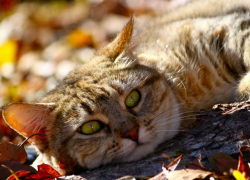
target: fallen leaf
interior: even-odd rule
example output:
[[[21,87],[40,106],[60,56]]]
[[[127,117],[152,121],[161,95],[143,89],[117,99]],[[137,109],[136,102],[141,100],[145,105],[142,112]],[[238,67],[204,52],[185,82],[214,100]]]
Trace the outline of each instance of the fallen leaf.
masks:
[[[75,47],[92,46],[93,44],[92,36],[91,35],[84,32],[78,29],[74,30],[70,35],[69,33],[68,39],[69,43],[74,47]]]
[[[168,175],[167,179],[170,180],[184,179],[186,180],[203,179],[204,179],[209,176],[212,176],[212,173],[208,171],[199,170],[189,169],[181,169],[183,170],[179,170],[171,171]]]
[[[1,0],[0,3],[0,9],[4,11],[9,11],[13,9],[18,2],[17,0]]]
[[[34,180],[41,179],[52,180],[56,178],[61,177],[61,175],[49,165],[45,164],[43,164],[38,166],[38,171],[36,172],[34,172],[23,170],[16,172],[16,174],[20,180],[27,180],[29,179]],[[6,180],[15,180],[15,176],[13,174]]]
[[[16,61],[17,53],[18,49],[18,45],[16,41],[14,40],[9,40],[4,43],[5,44],[0,45],[0,68],[3,64],[8,63],[12,63]]]
[[[51,175],[55,178],[57,178],[61,176],[58,172],[49,165],[45,164],[41,164],[43,165],[38,165],[38,171],[39,173],[43,173],[45,175]]]
[[[16,180],[20,180],[19,179],[14,171],[7,166],[3,164],[1,164],[1,166],[9,170],[10,173],[14,176]]]
[[[22,170],[28,171],[31,172],[37,172],[34,168],[28,165],[22,164],[18,163],[20,162],[12,161],[5,161],[0,163],[0,178],[1,180],[3,179],[7,179],[11,174],[11,172],[7,169],[6,168],[1,166],[2,164],[6,166],[12,170],[12,171],[16,172]]]
[[[36,176],[36,173],[24,170],[21,170],[15,173],[17,177],[21,180],[29,179],[33,179],[35,180],[36,178],[38,179]],[[16,180],[15,176],[13,173],[11,176],[6,179],[7,180]],[[41,178],[39,177],[40,180]]]
[[[0,162],[7,161],[7,160],[20,162],[21,163],[25,163],[25,162],[27,158],[27,154],[24,148],[24,146],[19,146],[14,144],[10,142],[2,142],[4,143],[0,143]]]
[[[237,169],[238,161],[227,154],[222,152],[217,152],[219,153],[215,153],[210,156],[209,159],[210,164],[213,170],[214,171],[218,173],[223,174],[225,172],[229,172],[230,169]]]
[[[244,163],[242,157],[243,156],[239,156],[239,158],[237,170],[242,173],[245,178],[248,179],[250,171],[249,166]]]
[[[247,180],[242,174],[242,173],[237,170],[233,170],[233,173],[232,173],[236,180]]]

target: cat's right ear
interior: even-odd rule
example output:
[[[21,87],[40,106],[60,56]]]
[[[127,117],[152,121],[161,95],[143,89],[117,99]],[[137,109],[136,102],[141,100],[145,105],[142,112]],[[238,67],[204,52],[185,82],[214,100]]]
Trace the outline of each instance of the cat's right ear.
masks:
[[[55,105],[51,103],[45,104],[41,104],[17,103],[14,103],[7,105],[2,108],[2,116],[3,118],[10,127],[25,137],[29,137],[34,134],[40,134],[43,136],[35,136],[30,139],[31,142],[36,145],[40,144],[42,140],[42,142],[47,141],[45,135],[45,128],[48,124],[52,117],[51,112],[55,107]]]
[[[132,36],[134,28],[134,16],[132,16],[127,24],[123,29],[117,36],[113,41],[103,48],[97,52],[96,56],[104,56],[110,60],[114,62],[118,56],[122,54],[123,53],[125,49],[128,45]]]

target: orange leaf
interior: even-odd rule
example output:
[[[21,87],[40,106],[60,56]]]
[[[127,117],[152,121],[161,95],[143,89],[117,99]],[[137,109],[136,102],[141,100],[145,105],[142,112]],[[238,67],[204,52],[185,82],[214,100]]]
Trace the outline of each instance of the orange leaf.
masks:
[[[33,180],[37,179],[41,179],[41,176],[37,175],[37,173],[32,172],[24,170],[19,170],[21,171],[16,172],[16,176],[21,180],[32,179],[30,180],[35,179]],[[7,180],[16,180],[14,176],[15,175],[11,175]]]
[[[41,179],[52,180],[61,176],[60,174],[49,165],[45,164],[43,164],[38,166],[38,172],[35,173],[33,172],[23,170],[16,172],[16,174],[20,180],[34,180]],[[12,175],[6,180],[15,180],[14,176]]]
[[[239,156],[239,158],[237,170],[243,174],[244,174],[244,176],[247,180],[249,176],[249,171],[250,171],[249,167],[243,162],[242,156]]]
[[[92,36],[89,34],[85,33],[78,29],[76,30],[74,30],[70,35],[69,33],[68,39],[69,43],[74,47],[92,46],[93,44]]]
[[[61,176],[58,172],[49,165],[45,164],[40,164],[42,165],[38,165],[38,171],[40,174],[44,174],[45,176],[50,175],[54,177],[55,178],[57,178]]]

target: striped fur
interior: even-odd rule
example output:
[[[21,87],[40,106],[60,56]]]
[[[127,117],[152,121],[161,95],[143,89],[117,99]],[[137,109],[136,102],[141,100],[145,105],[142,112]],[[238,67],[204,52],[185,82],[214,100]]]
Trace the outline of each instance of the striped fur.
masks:
[[[47,147],[37,145],[44,162],[51,164],[61,172],[70,173],[82,168],[94,168],[109,163],[136,160],[145,156],[151,152],[162,142],[174,136],[180,127],[182,123],[188,122],[189,112],[193,112],[203,108],[208,108],[217,103],[226,103],[249,98],[250,40],[250,5],[249,0],[200,0],[189,4],[154,20],[147,28],[138,26],[134,29],[134,18],[130,20],[127,25],[112,43],[100,50],[90,62],[71,72],[57,88],[47,94],[39,103],[54,103],[54,108],[50,116],[50,121],[44,121],[44,127]],[[91,120],[99,120],[104,124],[104,128],[97,133],[90,135],[80,134],[77,130],[81,125]],[[129,109],[124,104],[126,98],[135,88],[141,93],[141,100],[137,106]],[[138,142],[125,135],[137,126],[139,127],[138,134]],[[58,168],[60,163],[65,164],[65,169]]]

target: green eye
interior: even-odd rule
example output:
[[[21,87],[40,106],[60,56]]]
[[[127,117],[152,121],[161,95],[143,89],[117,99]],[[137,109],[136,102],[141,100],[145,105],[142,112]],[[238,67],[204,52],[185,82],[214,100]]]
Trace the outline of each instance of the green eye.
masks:
[[[97,121],[90,121],[88,122],[83,124],[79,129],[80,133],[84,134],[85,135],[90,135],[98,132],[102,129],[103,125],[101,122]]]
[[[127,97],[125,101],[125,105],[129,108],[131,108],[135,107],[139,103],[141,99],[141,95],[138,90],[135,90],[131,92]]]

